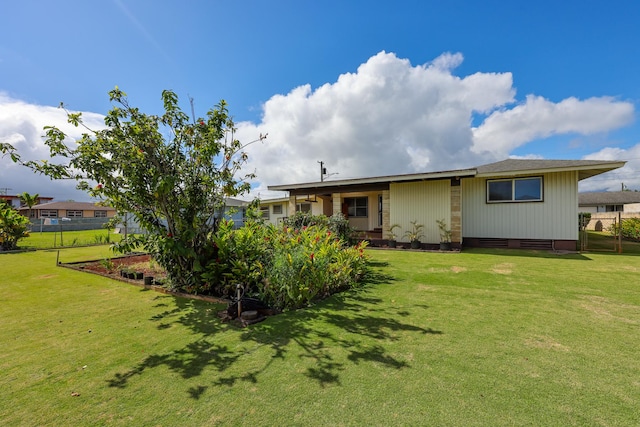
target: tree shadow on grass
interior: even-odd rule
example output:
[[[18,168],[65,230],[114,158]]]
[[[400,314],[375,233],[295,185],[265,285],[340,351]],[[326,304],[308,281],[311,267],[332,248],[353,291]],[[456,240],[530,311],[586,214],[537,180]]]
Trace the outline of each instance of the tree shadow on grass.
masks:
[[[408,361],[389,352],[384,343],[443,332],[410,323],[413,313],[405,307],[401,310],[390,306],[370,293],[366,285],[364,288],[335,295],[309,308],[285,313],[271,317],[261,323],[242,329],[222,321],[215,315],[223,306],[183,298],[159,296],[157,307],[168,309],[150,318],[151,322],[157,322],[159,333],[176,325],[184,326],[200,338],[180,349],[163,354],[150,355],[127,372],[117,374],[106,382],[111,387],[124,388],[132,378],[156,367],[164,366],[186,379],[201,376],[204,370],[212,368],[220,374],[210,382],[191,387],[187,391],[190,398],[198,399],[212,387],[230,387],[240,382],[257,383],[261,375],[270,369],[276,361],[303,361],[308,366],[302,374],[315,381],[321,386],[340,385],[340,374],[351,365],[369,363],[396,370],[410,368]],[[240,342],[252,344],[251,348],[258,348],[265,362],[256,364],[254,352],[233,344],[233,336],[224,336],[225,332],[239,334]],[[388,284],[394,279],[380,272],[374,273],[367,280],[368,284]],[[226,374],[230,367],[242,363],[254,367],[241,374]],[[424,305],[417,305],[411,308],[414,312],[429,309]],[[173,304],[167,306],[165,298],[173,298]],[[232,342],[231,347],[220,342]]]

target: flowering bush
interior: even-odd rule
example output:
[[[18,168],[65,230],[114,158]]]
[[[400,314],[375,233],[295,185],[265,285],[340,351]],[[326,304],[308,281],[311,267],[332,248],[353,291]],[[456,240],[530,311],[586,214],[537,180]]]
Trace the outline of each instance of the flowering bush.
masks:
[[[366,270],[365,242],[355,247],[345,247],[343,241],[325,227],[312,225],[299,230],[287,227],[282,229],[278,239],[274,242],[273,261],[266,273],[265,280],[259,284],[260,297],[273,306],[282,309],[290,309],[299,308],[310,304],[313,300],[326,297],[334,293],[355,285]]]
[[[224,222],[214,240],[216,255],[207,265],[204,275],[208,283],[200,291],[221,295],[232,295],[238,284],[242,284],[246,294],[258,297],[271,306],[280,309],[293,309],[307,306],[313,301],[356,285],[366,272],[366,256],[364,250],[366,243],[361,243],[355,246],[346,246],[344,241],[327,227],[317,225],[303,226],[299,229],[286,226],[280,228],[249,220],[242,228],[234,230],[231,222]]]

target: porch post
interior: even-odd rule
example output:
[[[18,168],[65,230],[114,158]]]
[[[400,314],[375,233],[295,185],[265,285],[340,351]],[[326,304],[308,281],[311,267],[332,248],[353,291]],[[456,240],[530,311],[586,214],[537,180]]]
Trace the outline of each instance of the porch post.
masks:
[[[341,193],[334,193],[332,194],[333,204],[333,215],[340,213],[342,213],[342,200]]]
[[[296,212],[296,196],[291,196],[290,194],[289,198],[289,202],[288,207],[287,216],[293,216]]]
[[[382,236],[386,239],[390,238],[389,234],[388,236],[390,225],[390,190],[382,190],[382,228],[383,232]]]

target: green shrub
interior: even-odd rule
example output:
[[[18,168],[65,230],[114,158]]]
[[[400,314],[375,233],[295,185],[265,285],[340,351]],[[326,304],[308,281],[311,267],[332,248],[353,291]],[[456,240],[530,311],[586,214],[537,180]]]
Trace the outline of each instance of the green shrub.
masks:
[[[579,230],[581,231],[585,230],[591,219],[591,213],[587,212],[580,212],[579,215]]]
[[[283,225],[285,227],[299,230],[304,227],[315,226],[326,227],[335,235],[346,244],[352,244],[354,239],[354,229],[350,226],[348,221],[343,214],[337,213],[330,217],[323,215],[313,215],[309,213],[298,212],[284,220]]]
[[[191,291],[229,297],[234,295],[237,284],[241,284],[246,295],[258,297],[271,306],[280,309],[294,309],[309,305],[313,301],[355,285],[366,271],[365,243],[350,247],[333,231],[324,224],[296,227],[285,226],[280,227],[249,220],[242,228],[234,229],[232,221],[224,221],[213,240],[214,256],[206,266],[203,275],[206,281],[199,289]]]
[[[272,253],[270,242],[275,231],[275,227],[271,225],[252,220],[246,221],[244,226],[238,229],[234,229],[234,223],[230,220],[221,221],[218,232],[213,238],[212,243],[214,256],[206,266],[203,276],[206,282],[199,291],[220,296],[229,296],[234,295],[237,284],[241,284],[247,293],[256,292],[257,286],[264,276],[264,268],[271,263]]]
[[[30,224],[29,219],[19,213],[14,209],[5,203],[0,203],[0,250],[12,250],[17,249],[17,244],[20,239],[28,237],[29,233],[28,228]]]
[[[626,239],[635,240],[640,240],[640,218],[634,217],[636,218],[627,218],[622,220],[621,225],[621,229],[622,237]],[[609,229],[611,233],[615,236],[617,236],[619,232],[620,224],[613,224]]]

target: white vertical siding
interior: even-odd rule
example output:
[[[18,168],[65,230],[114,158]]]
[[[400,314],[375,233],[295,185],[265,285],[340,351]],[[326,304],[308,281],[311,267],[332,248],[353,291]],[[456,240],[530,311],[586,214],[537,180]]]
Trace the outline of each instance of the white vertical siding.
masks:
[[[424,243],[436,243],[440,242],[439,230],[435,220],[444,218],[449,226],[451,214],[450,189],[450,180],[439,180],[437,181],[426,181],[411,183],[391,183],[390,188],[390,224],[400,224],[401,231],[396,230],[399,242],[408,240],[401,235],[411,229],[411,221],[416,221],[424,226],[425,237],[420,240]]]
[[[508,203],[486,203],[486,178],[467,178],[462,180],[462,194],[463,206],[462,211],[463,237],[492,238],[578,240],[578,184],[578,177],[576,171],[543,174],[544,202]]]

